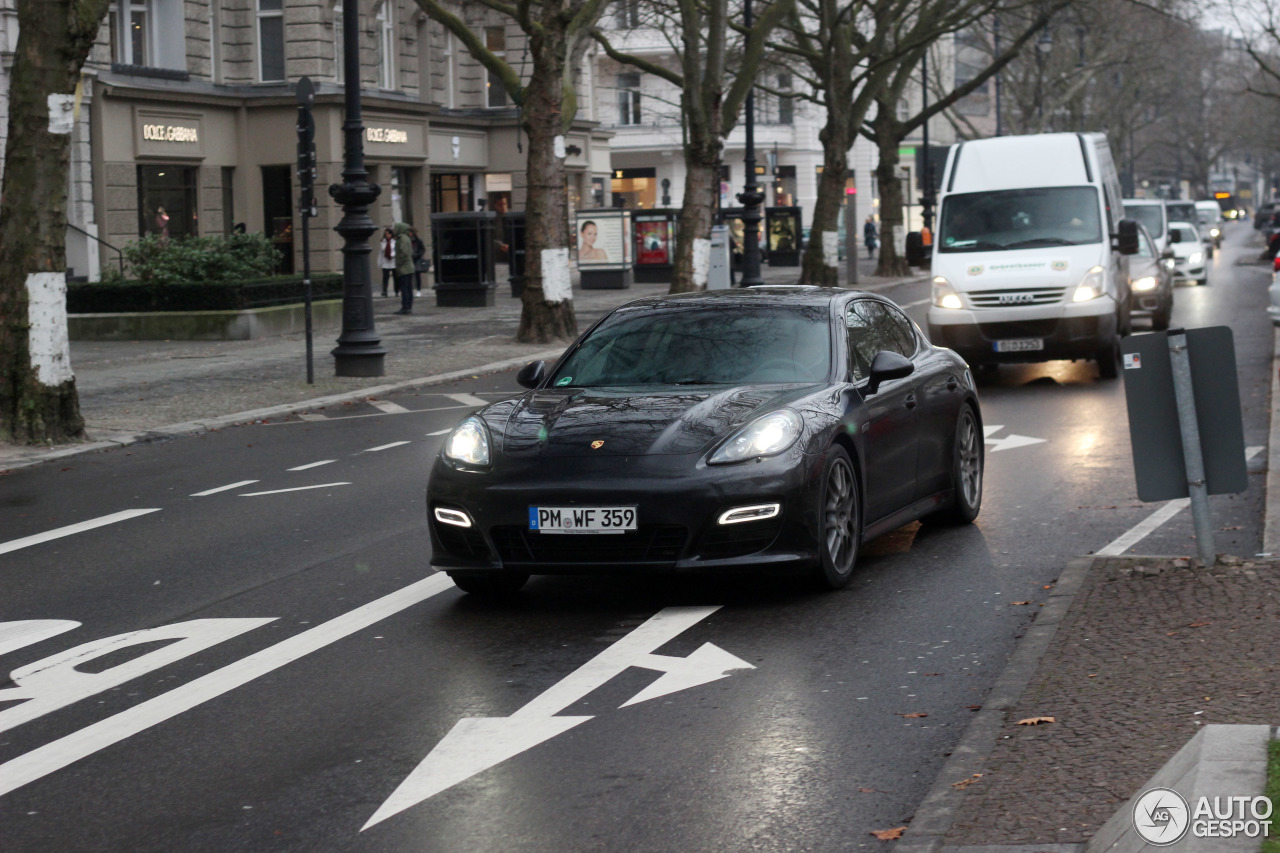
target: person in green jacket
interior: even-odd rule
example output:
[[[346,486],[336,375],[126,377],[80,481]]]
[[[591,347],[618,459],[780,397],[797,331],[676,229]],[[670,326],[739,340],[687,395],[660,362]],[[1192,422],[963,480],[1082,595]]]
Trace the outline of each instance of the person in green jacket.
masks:
[[[410,235],[410,226],[401,222],[395,224],[393,230],[395,242],[395,265],[394,274],[401,298],[401,309],[393,313],[404,315],[411,314],[414,295],[413,278],[415,270]]]

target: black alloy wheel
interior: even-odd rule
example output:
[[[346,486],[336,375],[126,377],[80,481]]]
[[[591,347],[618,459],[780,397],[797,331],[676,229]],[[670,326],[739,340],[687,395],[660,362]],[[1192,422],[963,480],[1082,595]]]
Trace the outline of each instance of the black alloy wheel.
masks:
[[[500,596],[513,594],[521,589],[529,579],[529,574],[506,572],[487,572],[451,571],[447,573],[458,588],[467,593],[482,596]]]
[[[818,527],[820,534],[820,565],[815,577],[822,588],[834,590],[847,585],[855,567],[861,538],[861,513],[859,489],[855,473],[847,452],[838,444],[830,449],[824,469],[822,488],[819,501]]]
[[[972,408],[966,404],[961,408],[956,424],[954,448],[953,473],[954,502],[950,510],[950,520],[959,524],[968,524],[975,520],[980,510],[982,498],[985,441]]]

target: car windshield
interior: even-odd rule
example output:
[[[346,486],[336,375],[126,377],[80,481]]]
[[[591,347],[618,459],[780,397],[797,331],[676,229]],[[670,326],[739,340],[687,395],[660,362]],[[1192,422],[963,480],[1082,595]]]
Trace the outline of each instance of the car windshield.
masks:
[[[1091,187],[1051,187],[948,195],[944,200],[940,218],[938,244],[941,252],[972,252],[1097,243],[1102,239],[1097,191]]]
[[[1216,223],[1218,217],[1213,213],[1209,211],[1198,211],[1197,216],[1197,223],[1203,226],[1211,226]]]
[[[1143,224],[1154,238],[1159,239],[1164,233],[1164,219],[1159,205],[1140,205],[1125,205],[1124,210],[1127,217]]]
[[[602,324],[561,365],[551,380],[551,386],[726,385],[761,383],[812,383],[824,381],[829,373],[831,341],[828,307],[823,306],[751,307],[736,306],[658,309],[648,306],[620,310]]]

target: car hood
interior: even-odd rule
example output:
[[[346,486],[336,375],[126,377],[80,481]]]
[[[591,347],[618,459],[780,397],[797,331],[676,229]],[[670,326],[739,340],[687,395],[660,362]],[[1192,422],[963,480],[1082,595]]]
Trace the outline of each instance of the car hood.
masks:
[[[932,275],[945,277],[958,291],[1004,290],[1019,290],[1031,287],[1069,287],[1080,282],[1089,269],[1105,261],[1102,244],[1089,244],[995,251],[963,252],[935,252],[932,263]]]
[[[699,453],[732,430],[755,418],[788,404],[814,391],[814,385],[770,385],[706,388],[616,389],[588,388],[547,389],[530,392],[507,406],[499,406],[485,413],[491,428],[502,437],[502,453],[512,457],[593,457]]]

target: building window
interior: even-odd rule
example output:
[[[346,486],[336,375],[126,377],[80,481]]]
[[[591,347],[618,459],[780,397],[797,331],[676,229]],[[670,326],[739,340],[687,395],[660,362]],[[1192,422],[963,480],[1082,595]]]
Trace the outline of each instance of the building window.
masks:
[[[792,125],[794,120],[794,110],[793,97],[789,95],[779,95],[778,100],[778,122],[782,125]],[[777,80],[778,89],[782,92],[789,92],[792,86],[791,75],[787,73],[779,73]]]
[[[112,57],[114,62],[125,65],[146,66],[150,64],[150,53],[148,49],[150,34],[150,25],[147,4],[143,2],[125,2],[120,4],[112,5],[110,10],[112,47]]]
[[[335,69],[334,74],[334,81],[340,83],[344,81],[345,64],[344,57],[344,30],[343,7],[341,3],[336,3],[333,7],[332,15],[333,27],[333,42]]]
[[[616,26],[620,29],[632,29],[640,27],[640,0],[618,0],[615,4],[615,14]]]
[[[617,75],[617,90],[620,125],[641,125],[641,106],[640,73],[625,73]]]
[[[455,107],[455,67],[454,36],[447,31],[444,36],[444,44],[443,53],[445,77],[444,85],[445,87],[443,105],[451,109]]]
[[[137,166],[139,236],[153,235],[165,240],[198,235],[197,181],[198,169],[194,167],[163,165]]]
[[[489,71],[486,85],[487,91],[487,106],[491,108],[507,107],[508,103],[508,96],[504,84],[499,76]],[[499,59],[505,58],[506,42],[506,32],[504,27],[486,27],[485,32],[485,47]]]
[[[283,14],[283,0],[258,0],[257,10],[259,61],[259,79],[263,82],[285,81],[285,56]]]
[[[396,88],[395,83],[395,27],[392,2],[387,0],[377,7],[376,17],[379,42],[379,88],[387,90]]]

